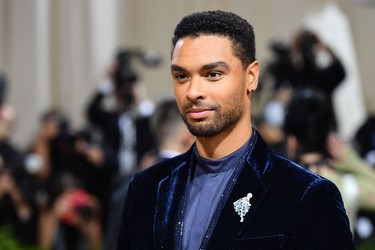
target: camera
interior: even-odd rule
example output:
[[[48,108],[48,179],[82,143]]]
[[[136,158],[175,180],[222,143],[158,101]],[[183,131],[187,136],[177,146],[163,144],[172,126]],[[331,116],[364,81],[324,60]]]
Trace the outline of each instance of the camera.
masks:
[[[160,65],[161,61],[161,57],[157,53],[150,51],[146,51],[139,49],[120,49],[117,53],[115,60],[116,68],[113,76],[113,80],[115,84],[115,87],[124,103],[127,105],[132,105],[135,101],[135,97],[133,89],[133,85],[137,83],[139,76],[137,72],[133,66],[133,60],[138,59],[144,66],[151,67],[156,67]]]
[[[83,220],[87,221],[93,218],[95,213],[94,210],[94,202],[91,196],[87,192],[82,189],[77,188],[66,194],[63,194],[63,198],[68,208],[62,215],[61,213],[60,220],[64,223],[69,225],[73,225],[79,220]]]

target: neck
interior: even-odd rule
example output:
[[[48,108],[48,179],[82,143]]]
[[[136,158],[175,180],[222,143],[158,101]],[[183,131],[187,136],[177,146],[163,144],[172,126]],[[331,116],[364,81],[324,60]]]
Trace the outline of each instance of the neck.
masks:
[[[251,123],[247,125],[242,127],[241,129],[237,127],[232,128],[225,131],[220,134],[213,137],[198,137],[196,140],[197,149],[200,155],[205,158],[214,160],[219,159],[226,156],[235,151],[245,144],[250,138],[252,134],[252,130]]]

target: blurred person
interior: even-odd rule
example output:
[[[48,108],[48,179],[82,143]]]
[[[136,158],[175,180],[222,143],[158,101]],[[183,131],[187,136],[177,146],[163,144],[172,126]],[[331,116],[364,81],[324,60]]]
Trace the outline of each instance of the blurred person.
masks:
[[[366,163],[374,169],[375,165],[375,116],[370,114],[361,126],[357,130],[354,135],[353,141],[355,150]],[[361,244],[366,244],[366,242],[370,242],[370,244],[375,244],[375,215],[374,211],[370,211],[367,209],[360,209],[359,215],[356,235],[356,240]]]
[[[353,233],[355,232],[358,212],[361,209],[369,211],[375,211],[375,172],[361,160],[348,143],[333,133],[330,127],[329,118],[331,114],[327,108],[328,103],[327,98],[324,93],[318,90],[310,88],[302,88],[296,90],[289,105],[285,121],[285,129],[287,136],[288,156],[297,161],[310,170],[324,177],[333,181],[340,189],[350,222]]]
[[[280,41],[273,41],[270,46],[271,51],[273,56],[273,60],[267,64],[264,73],[264,78],[271,82],[272,87],[269,92],[269,97],[263,108],[263,119],[265,124],[272,127],[280,128],[283,126],[283,122],[285,115],[285,107],[288,103],[290,99],[293,88],[292,85],[291,72],[293,72],[293,66],[291,58],[290,47]]]
[[[27,179],[22,167],[22,152],[12,143],[11,138],[16,118],[16,113],[12,106],[6,102],[7,88],[6,76],[0,73],[0,226],[10,226],[11,230],[13,230],[18,240],[34,244],[36,239],[35,230],[35,211],[30,201],[26,191],[27,187]]]
[[[87,194],[87,199],[96,200],[97,198],[90,194],[85,190],[87,182],[86,178],[92,170],[86,165],[82,163],[79,153],[76,148],[77,138],[75,132],[71,127],[68,117],[59,109],[51,109],[43,114],[40,121],[40,127],[25,157],[24,164],[25,168],[33,179],[33,183],[30,187],[34,192],[33,198],[38,208],[38,243],[40,247],[47,249],[53,249],[58,245],[62,247],[65,246],[69,249],[78,249],[77,244],[87,244],[86,249],[94,249],[93,244],[96,247],[101,238],[96,237],[101,234],[101,208],[99,202],[92,202],[86,206],[80,206],[76,207],[72,203],[67,208],[74,207],[77,220],[73,221],[69,223],[61,218],[62,204],[69,204],[66,202],[61,202],[61,197],[65,197],[73,190],[80,189]],[[92,232],[90,228],[95,223],[97,229]],[[86,232],[87,230],[97,236],[93,237],[89,237],[90,233]],[[74,198],[71,202],[77,202]]]
[[[283,128],[286,110],[288,104],[293,91],[289,86],[281,86],[276,90],[275,90],[270,99],[266,103],[263,111],[260,116],[254,119],[254,124],[264,139],[271,148],[277,152],[282,154],[286,154],[285,139]]]
[[[41,207],[50,206],[57,195],[62,189],[65,179],[71,179],[80,184],[82,176],[84,176],[84,169],[77,160],[77,153],[74,147],[75,139],[75,133],[71,127],[68,117],[59,109],[53,108],[43,113],[40,119],[40,125],[34,139],[33,139],[25,157],[24,163],[27,170],[34,178],[36,187],[38,191],[36,195]]]
[[[357,153],[351,145],[339,136],[335,134],[330,134],[327,139],[327,149],[329,153],[330,157],[328,163],[335,169],[343,173],[348,173],[353,174],[357,182],[359,187],[358,198],[358,205],[359,209],[365,211],[373,213],[375,212],[375,172],[373,168]]]
[[[84,169],[81,179],[85,190],[96,197],[100,203],[101,211],[101,217],[103,230],[105,230],[109,207],[110,197],[112,193],[113,177],[115,173],[111,167],[105,164],[105,155],[108,150],[95,129],[88,127],[76,133],[74,147],[77,154],[77,159],[79,163]]]
[[[48,249],[91,250],[97,249],[101,246],[102,242],[101,208],[99,203],[95,196],[90,194],[79,186],[75,181],[68,176],[64,176],[63,185],[60,191],[53,198],[49,207],[42,207],[40,213],[38,233],[39,233],[39,246],[43,249]]]
[[[7,88],[7,82],[5,76],[0,71],[0,152],[1,160],[2,164],[6,164],[9,168],[13,168],[20,163],[21,157],[21,153],[11,141],[11,137],[14,127],[16,119],[16,113],[13,107],[6,102]]]
[[[357,211],[357,185],[356,181],[354,184],[354,200],[345,192],[344,185],[345,176],[334,169],[328,163],[329,154],[326,145],[328,135],[333,131],[330,125],[330,121],[332,116],[328,108],[328,103],[327,96],[322,91],[309,87],[300,87],[295,90],[292,98],[287,108],[284,127],[287,138],[287,155],[308,169],[331,180],[337,185],[341,192],[347,213],[353,230]]]
[[[31,244],[36,244],[36,236],[35,232],[36,226],[36,212],[34,207],[25,190],[26,186],[25,183],[27,180],[21,166],[21,154],[17,159],[11,158],[18,161],[8,162],[7,157],[3,157],[3,147],[1,147],[0,154],[0,228],[6,227],[10,229],[17,239],[21,242]],[[8,149],[6,154],[9,154],[9,147]]]
[[[160,102],[151,120],[152,128],[156,139],[158,152],[157,157],[157,161],[168,159],[176,156],[182,153],[187,151],[191,146],[195,140],[195,137],[190,133],[182,119],[175,99],[167,99]]]
[[[253,115],[254,124],[266,142],[270,145],[272,149],[282,154],[286,154],[285,147],[285,138],[283,130],[283,126],[286,106],[289,102],[293,91],[293,85],[295,82],[294,75],[295,69],[292,59],[291,46],[279,39],[275,39],[270,42],[268,47],[271,53],[271,60],[267,62],[263,71],[260,75],[260,85],[257,97],[258,99],[262,96],[263,102],[255,104],[260,104],[260,106],[258,114]]]
[[[313,31],[307,29],[303,29],[296,33],[292,46],[292,61],[294,65],[294,82],[292,83],[294,87],[305,86],[309,86],[321,90],[327,96],[328,102],[328,108],[331,114],[330,126],[337,131],[338,127],[337,120],[333,104],[333,93],[343,81],[346,75],[346,71],[340,59],[328,45],[322,41],[320,37]]]
[[[135,170],[143,156],[147,152],[155,148],[154,139],[150,130],[149,117],[140,115],[137,111],[137,105],[139,101],[139,92],[140,88],[139,77],[132,65],[133,58],[140,55],[132,50],[119,50],[116,56],[114,64],[110,67],[108,80],[101,84],[89,103],[87,110],[88,121],[99,128],[104,140],[104,144],[106,148],[104,152],[104,160],[103,164],[107,167],[112,168],[116,176],[115,182],[120,183],[121,179],[125,178]],[[105,102],[110,96],[114,97],[116,106],[114,109],[106,109]]]
[[[75,158],[73,145],[74,137],[73,132],[70,127],[68,118],[63,112],[57,109],[51,109],[43,114],[40,121],[40,127],[30,148],[30,152],[31,152],[40,157],[40,163],[39,168],[34,170],[35,172],[36,179],[41,182],[50,182],[51,179],[58,178],[61,172],[68,171],[74,171],[77,169],[73,167]]]
[[[83,189],[74,187],[72,188],[66,188],[57,198],[53,206],[52,215],[52,219],[57,220],[58,226],[55,230],[56,238],[54,243],[59,249],[74,250],[74,249],[81,250],[94,250],[99,249],[102,245],[102,230],[100,214],[100,205],[95,196],[91,195]]]
[[[323,92],[311,87],[300,87],[295,90],[291,100],[287,107],[285,120],[284,129],[288,136],[287,143],[288,146],[287,151],[288,156],[293,159],[299,159],[300,155],[306,152],[321,152],[323,157],[328,155],[325,145],[328,134],[333,131],[329,124],[331,114],[327,108],[328,104],[326,95]]]
[[[35,236],[34,232],[35,228],[35,224],[33,219],[34,211],[31,205],[28,200],[27,200],[14,175],[11,171],[3,166],[1,166],[0,169],[0,227],[5,226],[10,228],[16,236],[18,240],[25,242],[35,244]]]
[[[102,204],[104,232],[111,231],[107,226],[107,222],[109,218],[111,200],[115,190],[121,188],[122,184],[136,172],[141,161],[145,154],[155,149],[155,145],[149,122],[149,114],[145,115],[139,112],[140,97],[142,88],[138,73],[134,68],[133,64],[133,60],[138,59],[142,61],[143,55],[140,51],[131,49],[120,49],[117,53],[112,64],[109,69],[106,81],[100,83],[97,90],[93,95],[89,101],[86,112],[88,122],[90,127],[94,127],[96,131],[93,136],[97,136],[101,138],[99,147],[86,147],[83,145],[89,145],[83,139],[78,146],[79,150],[85,155],[87,160],[91,161],[103,175],[102,181],[96,177],[98,183],[104,184],[102,191],[98,190],[101,195],[99,196]],[[105,106],[109,100],[114,100],[115,107]],[[151,65],[158,64],[158,62],[147,62]]]
[[[276,91],[282,87],[288,86],[292,86],[295,82],[294,75],[293,77],[294,67],[295,67],[292,60],[291,45],[288,44],[280,40],[275,39],[270,42],[269,48],[271,52],[272,58],[270,62],[266,66],[265,71],[265,75],[271,77],[273,88]]]
[[[163,100],[157,105],[154,113],[151,118],[151,128],[156,140],[157,149],[156,152],[149,152],[144,158],[138,170],[144,170],[157,162],[169,159],[187,151],[190,148],[194,141],[194,137],[187,129],[182,119],[175,100],[170,98]],[[112,198],[110,220],[109,225],[109,229],[106,236],[106,244],[105,249],[116,249],[117,241],[113,240],[113,235],[118,235],[120,227],[122,209],[123,205],[131,178],[129,178],[122,182],[116,189]]]
[[[355,134],[354,140],[355,142],[356,149],[359,153],[366,161],[367,163],[375,168],[375,116],[373,115],[369,115],[365,121],[358,129]]]
[[[333,104],[333,96],[334,92],[343,81],[346,75],[346,71],[339,57],[334,52],[331,47],[326,44],[314,31],[304,28],[296,32],[290,44],[277,40],[272,41],[270,47],[274,59],[268,63],[264,74],[272,79],[273,91],[276,93],[286,88],[312,87],[324,92],[328,100],[328,110],[332,113],[331,118],[330,125],[334,130],[338,129],[336,116]]]
[[[331,48],[325,43],[321,39],[315,32],[307,29],[302,29],[296,33],[292,46],[292,55],[291,57],[297,71],[297,78],[294,83],[294,86],[303,85],[311,86],[319,89],[325,93],[330,103],[333,91],[342,81],[346,75],[345,69],[340,60]]]
[[[121,229],[118,240],[118,249],[307,249],[354,249],[351,233],[339,191],[332,182],[311,172],[271,150],[259,134],[251,125],[251,97],[258,84],[259,64],[255,59],[255,40],[252,26],[247,21],[235,14],[218,10],[194,13],[184,17],[176,26],[172,40],[171,69],[176,100],[182,117],[191,133],[196,136],[196,141],[187,152],[176,157],[163,161],[137,174],[131,182],[125,203]]]

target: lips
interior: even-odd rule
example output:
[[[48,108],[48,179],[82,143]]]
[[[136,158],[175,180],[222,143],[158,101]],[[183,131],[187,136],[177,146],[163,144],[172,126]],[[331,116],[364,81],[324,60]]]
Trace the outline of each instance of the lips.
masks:
[[[213,109],[203,108],[192,108],[188,110],[187,110],[186,114],[188,118],[195,119],[203,119],[209,116],[212,111],[213,113]]]

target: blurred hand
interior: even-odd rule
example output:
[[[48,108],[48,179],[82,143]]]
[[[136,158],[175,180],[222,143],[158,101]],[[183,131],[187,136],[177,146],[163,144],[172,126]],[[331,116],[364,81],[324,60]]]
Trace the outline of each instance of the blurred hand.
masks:
[[[334,160],[339,161],[343,160],[344,158],[347,154],[350,148],[346,141],[336,134],[332,133],[328,136],[326,145],[328,151]]]
[[[12,190],[14,190],[15,185],[12,177],[7,171],[2,171],[2,172],[0,175],[0,199],[4,196],[8,194],[11,194]]]
[[[23,196],[18,187],[11,174],[6,171],[2,171],[2,173],[0,173],[0,200],[4,195],[9,195],[12,201],[17,213],[19,219],[24,222],[30,219],[30,218],[32,214],[31,208],[29,206],[24,200]]]
[[[69,198],[71,191],[66,191],[60,195],[56,200],[54,206],[54,210],[57,216],[60,217],[64,214],[71,209],[71,205],[69,203]]]
[[[102,166],[104,161],[104,153],[101,147],[97,145],[90,145],[86,152],[87,159],[94,165],[98,167]]]

